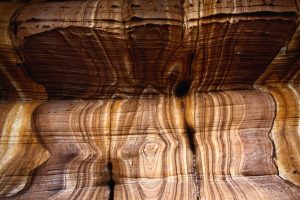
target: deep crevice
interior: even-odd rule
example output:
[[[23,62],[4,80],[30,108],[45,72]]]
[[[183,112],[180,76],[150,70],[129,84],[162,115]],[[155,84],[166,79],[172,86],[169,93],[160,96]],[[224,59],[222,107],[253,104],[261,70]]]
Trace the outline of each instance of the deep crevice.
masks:
[[[195,142],[194,141],[194,136],[195,132],[194,128],[193,128],[187,124],[186,125],[186,130],[190,146],[191,150],[193,153],[194,156],[196,152]]]
[[[198,200],[200,199],[200,176],[199,178],[197,167],[196,152],[195,137],[194,139],[195,133],[195,132],[194,128],[190,126],[186,123],[186,132],[188,137],[189,145],[193,155],[192,160],[193,158],[193,172],[195,181],[195,185],[196,189],[195,199]]]
[[[198,167],[196,157],[196,151],[195,132],[195,128],[188,124],[185,114],[186,114],[185,111],[184,101],[182,101],[182,108],[185,118],[184,116],[185,122],[185,128],[190,149],[192,153],[192,159],[193,171],[193,175],[195,183],[195,191],[196,189],[194,196],[196,200],[200,200],[200,178],[198,172]]]
[[[111,161],[110,163],[109,161],[107,166],[109,171],[110,179],[108,183],[108,185],[110,189],[110,191],[109,200],[113,200],[114,198],[114,193],[115,183],[113,179],[112,170],[113,167]]]
[[[186,96],[188,94],[190,87],[191,84],[190,81],[186,80],[184,80],[180,81],[177,85],[177,86],[175,90],[175,96],[180,97],[178,98]]]

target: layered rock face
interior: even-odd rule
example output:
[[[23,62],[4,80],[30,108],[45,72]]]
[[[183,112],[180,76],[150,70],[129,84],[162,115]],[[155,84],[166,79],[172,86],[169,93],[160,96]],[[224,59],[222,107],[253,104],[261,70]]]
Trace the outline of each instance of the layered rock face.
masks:
[[[187,200],[198,199],[215,200],[243,199],[300,200],[300,28],[299,24],[300,0],[162,0],[95,0],[52,2],[43,1],[15,2],[0,2],[0,199],[146,199]]]

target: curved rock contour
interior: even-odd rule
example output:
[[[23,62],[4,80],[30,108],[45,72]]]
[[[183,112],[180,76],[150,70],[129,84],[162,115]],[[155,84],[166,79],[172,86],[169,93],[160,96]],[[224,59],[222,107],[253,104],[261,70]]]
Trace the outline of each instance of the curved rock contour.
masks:
[[[300,0],[221,0],[117,0],[53,1],[35,0],[30,1],[0,2],[0,131],[0,199],[7,199],[154,199],[180,200],[205,199],[211,200],[226,199],[300,200],[300,31],[299,24]]]

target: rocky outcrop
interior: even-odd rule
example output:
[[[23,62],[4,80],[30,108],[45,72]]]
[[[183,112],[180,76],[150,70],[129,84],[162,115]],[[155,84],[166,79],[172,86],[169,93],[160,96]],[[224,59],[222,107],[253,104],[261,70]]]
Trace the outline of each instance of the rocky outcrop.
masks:
[[[95,0],[54,2],[40,1],[0,3],[0,93],[2,99],[0,103],[0,197],[6,199],[261,199],[300,199],[300,106],[299,102],[300,82],[300,72],[299,1],[269,0],[251,0],[219,1],[214,0],[164,1],[123,1]]]

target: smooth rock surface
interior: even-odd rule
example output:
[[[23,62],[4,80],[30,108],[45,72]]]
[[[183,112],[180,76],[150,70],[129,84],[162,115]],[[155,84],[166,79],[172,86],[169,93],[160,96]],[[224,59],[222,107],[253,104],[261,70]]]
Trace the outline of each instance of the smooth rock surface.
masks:
[[[218,200],[241,199],[256,200],[300,200],[300,54],[299,1],[273,0],[149,0],[112,0],[60,1],[33,0],[33,1],[0,2],[0,195],[0,199],[21,199],[25,200],[48,199],[115,199]]]

